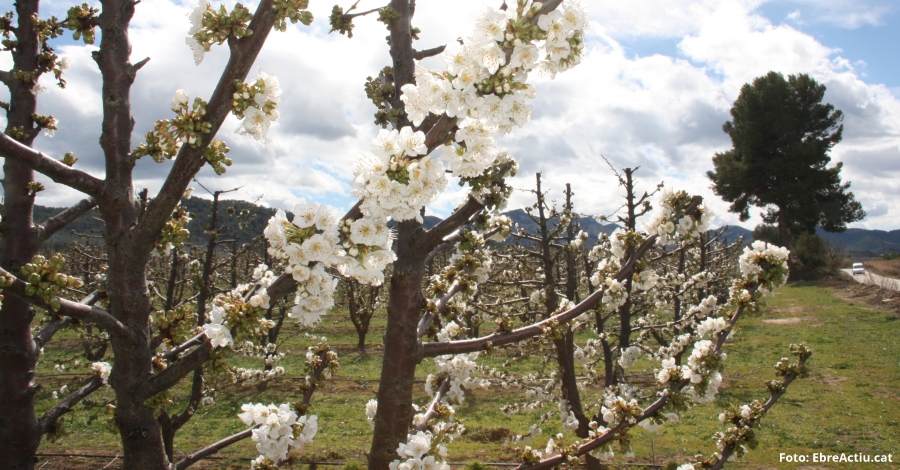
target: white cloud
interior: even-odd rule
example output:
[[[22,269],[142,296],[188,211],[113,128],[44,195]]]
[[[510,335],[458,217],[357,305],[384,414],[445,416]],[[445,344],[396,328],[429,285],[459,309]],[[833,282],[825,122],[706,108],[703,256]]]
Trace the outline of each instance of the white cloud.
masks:
[[[512,183],[518,188],[533,188],[534,172],[543,170],[545,185],[559,201],[566,182],[573,184],[578,210],[598,214],[611,212],[623,202],[614,177],[600,157],[605,156],[617,167],[642,166],[637,176],[645,190],[652,190],[659,181],[703,195],[724,224],[738,222],[725,203],[714,196],[704,172],[711,169],[711,155],[731,146],[721,127],[743,84],[773,69],[785,73],[810,73],[829,88],[825,99],[846,112],[844,141],[834,149],[834,160],[845,162],[844,176],[870,213],[863,226],[894,229],[900,204],[896,199],[900,154],[900,103],[887,87],[866,84],[848,60],[810,36],[785,25],[776,25],[759,13],[760,0],[650,0],[643,3],[584,1],[591,14],[590,48],[583,64],[551,81],[539,79],[534,121],[503,140],[520,162],[522,172]],[[256,66],[278,77],[284,90],[280,118],[271,128],[268,145],[233,134],[238,120],[229,117],[218,136],[229,144],[234,165],[220,178],[206,168],[200,173],[201,182],[215,190],[244,186],[238,197],[254,201],[262,193],[267,204],[288,209],[299,198],[318,201],[344,201],[352,174],[352,162],[378,130],[372,123],[374,107],[364,96],[363,81],[389,63],[384,26],[371,17],[357,18],[353,39],[327,33],[331,3],[310,2],[316,20],[312,27],[290,27],[287,33],[272,32]],[[152,59],[139,73],[131,96],[136,123],[132,146],[138,145],[155,120],[172,116],[168,106],[176,89],[183,88],[193,96],[209,97],[228,58],[227,47],[215,47],[197,68],[184,41],[190,5],[158,0],[139,3],[131,32],[134,62],[148,56]],[[62,126],[55,139],[39,138],[38,148],[56,157],[72,149],[81,159],[77,166],[103,176],[98,143],[101,115],[98,73],[88,47],[69,45],[60,49],[72,59],[67,90],[52,89],[40,97],[41,112],[57,115]],[[472,15],[486,3],[476,0],[452,2],[419,2],[414,24],[422,29],[421,49],[437,45],[467,34]],[[618,41],[644,37],[667,38],[679,44],[680,58],[657,55],[636,58],[626,53]],[[171,163],[157,164],[144,158],[137,167],[136,184],[157,191]],[[851,2],[833,1],[821,4],[794,2],[802,8],[802,18],[812,21],[831,11],[879,11],[877,6],[853,10]],[[38,203],[55,206],[70,204],[77,195],[47,181]],[[453,182],[428,211],[445,216],[465,195]],[[533,195],[516,191],[510,207],[531,204]],[[0,55],[0,66],[9,67],[8,55]],[[857,15],[874,22],[880,17]]]

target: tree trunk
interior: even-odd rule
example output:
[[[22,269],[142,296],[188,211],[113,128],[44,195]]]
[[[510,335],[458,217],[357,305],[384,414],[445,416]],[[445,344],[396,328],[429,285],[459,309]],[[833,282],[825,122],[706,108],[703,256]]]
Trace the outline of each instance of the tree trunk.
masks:
[[[378,402],[373,439],[368,458],[369,470],[387,470],[391,461],[398,459],[396,452],[399,443],[407,442],[407,434],[413,417],[412,396],[416,367],[419,361],[417,350],[417,325],[424,300],[421,288],[425,269],[423,261],[425,255],[414,251],[412,242],[416,235],[422,233],[422,225],[414,221],[406,221],[399,224],[397,244],[397,260],[394,264],[390,287],[387,326],[384,338],[385,347],[380,380],[377,396]]]
[[[141,397],[151,374],[151,360],[153,355],[150,346],[151,331],[148,320],[151,309],[150,298],[145,275],[147,260],[135,256],[133,250],[119,246],[120,240],[108,240],[109,266],[108,276],[110,312],[130,329],[131,337],[126,338],[115,334],[110,335],[116,361],[108,380],[116,394],[116,407],[115,418],[122,442],[124,455],[122,470],[168,470],[170,466],[164,447],[161,427],[154,414],[154,409],[146,405]]]
[[[34,310],[23,301],[7,295],[0,311],[0,469],[32,469],[35,461],[34,455],[41,440],[41,434],[34,411],[34,403],[37,387],[34,381],[38,352],[32,336],[31,323],[34,316]],[[4,201],[0,226],[0,266],[15,275],[20,275],[20,268],[37,253],[40,243],[34,230],[32,215],[35,195],[27,186],[34,181],[34,171],[5,158],[3,169]],[[16,34],[17,44],[13,51],[14,70],[36,70],[40,44],[33,23],[27,20],[38,13],[38,0],[20,0],[15,3],[16,13],[19,19]],[[7,130],[21,126],[28,134],[18,141],[30,147],[37,133],[31,116],[36,110],[36,97],[29,89],[31,84],[12,78],[7,85],[10,92],[10,106],[7,113]]]

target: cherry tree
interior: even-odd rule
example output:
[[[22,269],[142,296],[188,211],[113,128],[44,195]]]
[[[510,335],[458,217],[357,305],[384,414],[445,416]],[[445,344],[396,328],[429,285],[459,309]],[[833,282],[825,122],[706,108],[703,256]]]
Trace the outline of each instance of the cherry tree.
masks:
[[[708,226],[709,216],[700,199],[681,192],[667,193],[646,233],[632,227],[607,241],[612,255],[597,261],[595,291],[576,304],[560,305],[538,322],[500,323],[496,330],[476,338],[446,323],[431,342],[426,336],[454,296],[470,293],[488,262],[482,232],[507,232],[508,221],[493,218],[505,205],[518,164],[496,139],[531,120],[535,88],[528,79],[539,72],[551,77],[581,63],[587,14],[577,2],[521,0],[481,11],[466,38],[428,49],[413,48],[415,1],[393,0],[381,8],[359,13],[335,7],[331,19],[332,30],[351,35],[354,18],[373,13],[388,27],[391,64],[365,86],[377,109],[376,120],[383,128],[349,174],[358,203],[344,216],[319,203],[297,204],[290,219],[280,210],[264,230],[275,272],[260,267],[254,283],[241,284],[202,303],[209,314],[194,335],[179,342],[155,341],[150,319],[156,307],[147,282],[151,257],[185,241],[186,212],[178,206],[192,178],[207,164],[221,175],[231,163],[227,145],[216,135],[229,113],[242,120],[237,134],[265,142],[271,123],[278,120],[281,89],[277,78],[262,71],[247,82],[247,77],[271,30],[313,21],[305,0],[262,0],[252,12],[240,3],[230,10],[201,0],[191,15],[187,41],[198,64],[211,47],[227,45],[230,56],[211,96],[203,99],[177,90],[172,103],[173,118],[158,120],[139,145],[132,145],[131,87],[148,58],[131,63],[128,24],[141,5],[130,0],[103,0],[99,11],[86,6],[72,8],[63,22],[50,18],[46,38],[60,33],[63,26],[90,43],[100,29],[100,48],[93,55],[102,75],[103,113],[99,151],[104,156],[105,174],[102,178],[76,168],[74,155],[56,159],[29,147],[31,134],[58,126],[52,118],[31,115],[0,139],[0,156],[25,170],[23,189],[37,189],[27,178],[35,171],[88,197],[79,207],[96,205],[102,217],[107,264],[106,303],[103,309],[66,299],[62,289],[71,286],[58,260],[16,272],[14,263],[0,272],[4,295],[65,317],[95,324],[108,334],[114,358],[112,364],[96,364],[96,377],[116,392],[115,421],[122,443],[125,469],[184,468],[234,442],[252,438],[260,455],[251,466],[269,469],[315,437],[318,418],[307,413],[319,380],[337,368],[337,356],[323,343],[308,349],[303,397],[292,406],[247,403],[238,417],[249,428],[175,461],[154,401],[212,359],[246,352],[246,339],[258,340],[276,325],[266,315],[274,299],[291,300],[290,318],[312,327],[332,305],[339,275],[373,286],[381,285],[390,264],[384,356],[377,398],[362,409],[374,428],[368,467],[375,469],[446,468],[447,447],[462,430],[453,407],[463,401],[480,353],[534,338],[556,335],[597,305],[622,305],[629,300],[628,288],[645,268],[642,260],[654,247],[694,238]],[[785,281],[785,251],[763,245],[746,252],[728,302],[716,311],[716,321],[697,334],[688,364],[676,368],[670,354],[660,360],[668,375],[656,400],[644,407],[621,388],[608,388],[600,418],[588,421],[577,440],[561,449],[549,445],[543,453],[527,448],[521,457],[524,467],[548,468],[603,448],[638,422],[656,419],[661,409],[681,402],[681,395],[704,397],[715,391],[724,340],[745,309],[756,307],[760,295]],[[23,100],[36,91],[38,72],[62,71],[54,57],[41,56],[38,64],[21,62],[0,77]],[[425,207],[446,189],[449,174],[469,191],[452,214],[427,231],[422,224]],[[174,160],[161,188],[154,196],[134,191],[136,160],[148,156],[156,161]],[[433,252],[454,244],[457,277],[434,281],[426,290],[425,275]],[[419,408],[412,403],[416,365],[432,357],[439,371],[429,381],[432,400]],[[34,0],[2,24],[5,32],[24,36],[38,2]],[[741,428],[723,434],[720,458],[724,459],[751,435]],[[739,426],[754,425],[771,404],[766,402],[730,419]],[[775,400],[803,366],[784,362],[784,383],[770,387]],[[416,61],[439,54],[445,68],[425,70]],[[476,250],[475,260],[459,250]],[[33,230],[29,220],[18,231]],[[16,50],[26,45],[3,43]],[[804,361],[809,352],[797,347]]]

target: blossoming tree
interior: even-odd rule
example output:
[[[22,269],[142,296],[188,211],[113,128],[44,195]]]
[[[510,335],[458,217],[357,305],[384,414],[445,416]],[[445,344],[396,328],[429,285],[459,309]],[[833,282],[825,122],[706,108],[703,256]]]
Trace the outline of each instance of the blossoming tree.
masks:
[[[239,349],[245,338],[259,338],[274,325],[265,315],[272,299],[292,298],[291,318],[312,326],[333,303],[337,275],[371,285],[382,284],[386,267],[391,264],[385,347],[377,399],[364,407],[374,431],[368,458],[370,469],[446,468],[446,447],[463,428],[452,416],[473,379],[477,354],[563,329],[598,305],[626,302],[630,285],[652,247],[695,237],[709,221],[700,200],[678,192],[666,196],[647,234],[631,230],[610,241],[612,256],[597,264],[597,290],[575,305],[567,304],[539,322],[503,325],[479,338],[445,324],[432,342],[426,339],[433,323],[439,324],[443,306],[480,279],[478,271],[461,266],[466,275],[429,290],[423,289],[427,260],[444,245],[480,248],[479,237],[464,234],[506,229],[490,216],[504,207],[511,190],[505,179],[516,173],[516,161],[495,139],[530,120],[535,89],[528,78],[536,73],[555,75],[581,63],[586,12],[576,3],[519,1],[482,11],[466,39],[427,50],[415,50],[414,0],[393,0],[380,9],[355,14],[336,7],[330,19],[334,30],[350,34],[354,17],[376,12],[389,29],[391,65],[365,87],[378,108],[375,121],[384,127],[353,168],[353,192],[360,202],[342,217],[322,204],[299,204],[292,219],[279,211],[264,232],[280,276],[261,268],[255,283],[242,285],[210,299],[207,322],[181,344],[153,343],[150,318],[154,308],[148,288],[147,265],[153,255],[183,238],[184,212],[177,208],[189,182],[206,163],[221,175],[231,163],[227,145],[215,137],[229,113],[242,120],[237,134],[265,141],[270,124],[278,119],[281,90],[275,77],[261,72],[256,80],[244,81],[271,30],[311,21],[306,0],[262,0],[252,12],[239,3],[230,11],[201,1],[191,15],[187,41],[198,63],[212,46],[227,44],[231,56],[208,100],[177,91],[172,104],[173,118],[158,120],[139,146],[132,145],[131,86],[147,59],[131,63],[128,27],[139,5],[131,0],[102,0],[100,11],[85,6],[71,9],[64,26],[91,42],[98,27],[101,33],[100,49],[93,54],[102,78],[103,118],[100,141],[106,172],[102,178],[73,167],[73,156],[58,160],[34,150],[19,134],[0,136],[0,154],[7,161],[86,194],[102,215],[108,264],[107,307],[103,310],[67,300],[53,287],[63,281],[57,263],[19,277],[7,270],[0,271],[4,294],[63,316],[93,323],[108,332],[114,356],[113,366],[98,364],[96,374],[116,391],[115,422],[123,445],[125,469],[186,468],[199,459],[241,439],[252,438],[260,455],[251,466],[267,469],[286,457],[289,449],[309,443],[318,429],[318,418],[307,414],[318,377],[336,366],[336,356],[322,344],[307,351],[308,377],[296,407],[246,403],[239,418],[249,429],[172,462],[153,401],[212,358]],[[716,312],[718,320],[697,337],[687,366],[661,360],[668,375],[655,401],[644,406],[620,390],[610,388],[600,419],[587,422],[588,433],[563,449],[525,450],[522,465],[545,469],[603,448],[638,422],[654,418],[680,394],[706,396],[715,388],[723,343],[742,312],[785,279],[784,251],[757,245],[743,256],[741,277],[733,284],[730,301]],[[425,206],[446,188],[448,172],[470,191],[451,215],[427,231],[422,224]],[[175,160],[160,190],[152,198],[135,192],[133,184],[136,159]],[[432,399],[415,412],[413,393],[416,365],[426,358],[434,358],[438,371],[429,381]],[[0,76],[19,96],[34,92],[37,65],[20,63],[14,71]],[[721,458],[725,459],[748,434],[741,428],[723,435]],[[754,424],[771,403],[754,405],[731,421],[741,426]],[[775,399],[802,366],[784,362],[785,382],[771,387]],[[19,26],[7,19],[5,29],[18,34],[38,4],[19,12]],[[21,132],[57,126],[51,119],[31,117]],[[415,61],[440,54],[444,69],[424,70]],[[386,226],[389,218],[398,222],[396,235]]]

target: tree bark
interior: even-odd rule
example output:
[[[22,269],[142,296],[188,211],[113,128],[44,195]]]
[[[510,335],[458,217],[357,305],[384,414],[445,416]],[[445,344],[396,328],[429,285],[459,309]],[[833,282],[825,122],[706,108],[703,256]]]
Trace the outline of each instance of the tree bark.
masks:
[[[400,223],[397,244],[397,260],[394,264],[390,287],[387,326],[384,338],[385,346],[379,388],[377,393],[378,405],[375,421],[374,436],[368,458],[369,470],[387,470],[391,461],[397,460],[396,448],[402,442],[406,442],[413,415],[412,398],[416,367],[420,360],[417,341],[417,327],[424,300],[422,289],[425,267],[423,261],[427,253],[420,253],[412,243],[415,237],[423,233],[421,224],[413,220]]]
[[[34,455],[41,440],[41,435],[34,409],[35,395],[38,388],[34,381],[38,350],[32,337],[31,322],[35,314],[33,309],[21,299],[7,294],[0,311],[0,469],[32,469],[36,460]],[[20,275],[20,268],[36,254],[41,245],[33,224],[32,215],[35,195],[27,186],[34,181],[34,171],[7,157],[4,162],[2,221],[0,225],[0,266],[16,275]],[[15,5],[19,24],[16,31],[17,44],[13,51],[13,70],[36,71],[40,43],[30,18],[38,13],[38,0],[19,0]],[[19,143],[31,147],[38,131],[31,116],[37,109],[36,96],[30,91],[30,84],[12,78],[7,84],[10,92],[10,107],[7,113],[7,131],[19,126],[25,130],[26,136]]]

